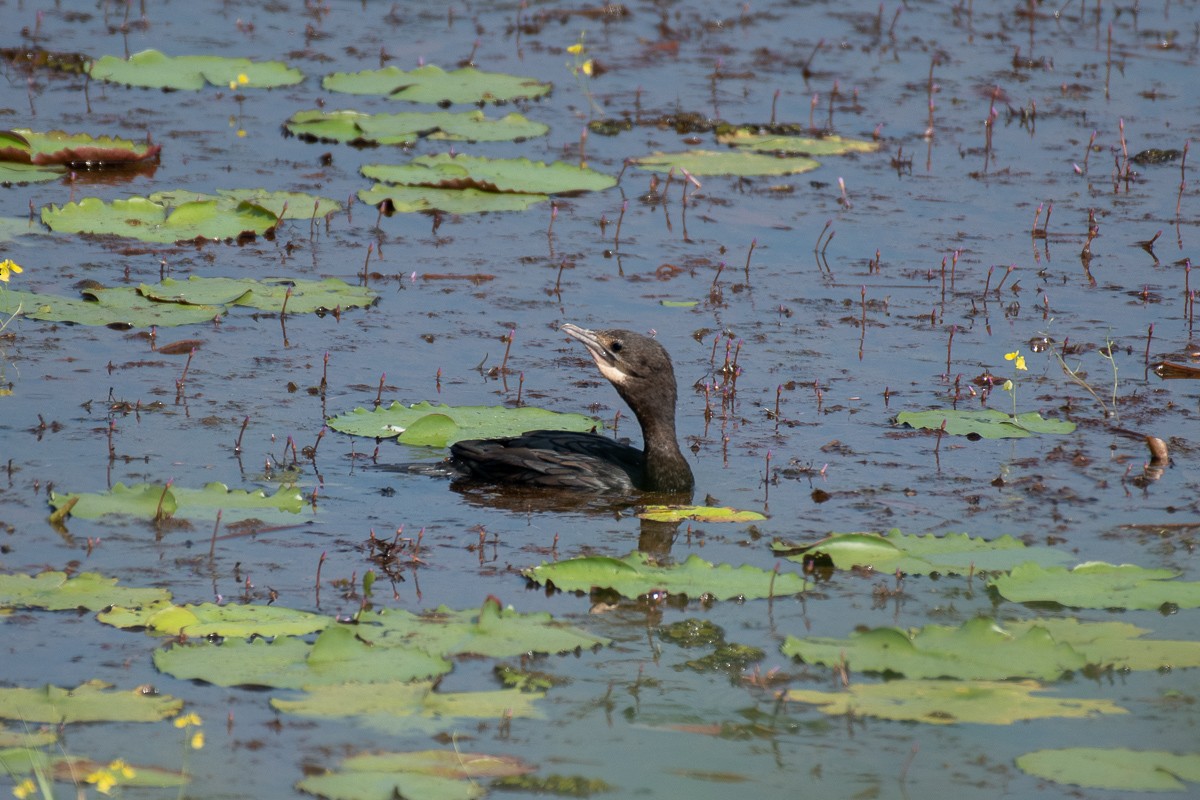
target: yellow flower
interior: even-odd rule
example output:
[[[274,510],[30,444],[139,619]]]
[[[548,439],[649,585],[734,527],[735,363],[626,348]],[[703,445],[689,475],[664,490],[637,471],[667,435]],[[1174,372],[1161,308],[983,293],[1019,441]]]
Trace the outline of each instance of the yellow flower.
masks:
[[[204,733],[201,731],[197,731],[192,737],[190,741],[190,745],[192,749],[196,750],[203,749],[205,742]]]
[[[114,776],[106,769],[98,769],[85,777],[87,783],[94,784],[99,792],[106,795],[109,794],[117,782]]]
[[[122,759],[117,759],[109,763],[108,770],[114,774],[118,774],[126,780],[134,778],[137,772]]]
[[[581,65],[581,69],[584,74],[590,77],[593,73],[593,60],[589,59]]]
[[[181,714],[173,720],[174,726],[178,728],[183,728],[191,726],[198,726],[202,725],[202,719],[196,712],[191,712],[187,714]]]
[[[249,77],[244,73],[239,73],[237,77],[237,83],[240,85],[245,85],[249,83]]]
[[[567,52],[573,55],[578,55],[582,54],[583,50],[583,43],[577,43],[572,45],[567,48]]]
[[[1027,371],[1026,361],[1024,357],[1020,355],[1019,351],[1013,351],[1013,352],[1005,354],[1005,359],[1009,361],[1015,361],[1015,366],[1017,370],[1023,371]]]
[[[1002,384],[1001,388],[1006,391],[1012,391],[1014,387],[1012,380],[1007,380]]]
[[[11,274],[19,274],[23,272],[23,268],[10,259],[7,259],[0,263],[0,281],[9,282]]]
[[[247,132],[243,129],[239,129],[236,133],[237,138],[244,138],[247,136]]]
[[[33,794],[37,787],[32,779],[28,778],[14,787],[12,791],[14,796],[20,800],[25,800]]]

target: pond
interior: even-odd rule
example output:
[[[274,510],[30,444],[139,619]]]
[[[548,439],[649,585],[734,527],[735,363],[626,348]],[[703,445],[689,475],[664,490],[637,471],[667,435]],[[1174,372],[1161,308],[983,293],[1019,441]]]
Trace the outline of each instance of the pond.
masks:
[[[0,333],[0,575],[99,573],[129,588],[166,590],[174,603],[305,611],[321,621],[297,637],[155,633],[147,618],[105,625],[93,610],[52,610],[5,595],[3,690],[97,682],[182,704],[146,723],[109,714],[61,726],[43,752],[187,774],[186,797],[393,796],[393,778],[331,788],[359,754],[441,751],[454,776],[478,754],[534,780],[506,797],[569,786],[603,796],[786,797],[806,790],[833,797],[1067,797],[1081,790],[1033,768],[1031,754],[1068,747],[1125,748],[1150,772],[1167,750],[1195,758],[1195,664],[1198,503],[1197,383],[1171,377],[1197,365],[1191,268],[1200,208],[1190,139],[1200,136],[1200,109],[1189,86],[1200,56],[1200,2],[1157,5],[812,2],[575,4],[193,3],[6,4],[2,127],[120,137],[163,146],[155,164],[85,172],[0,188],[0,257],[23,267],[2,289],[59,298],[195,278],[300,281],[340,280],[372,297],[317,311],[224,303],[201,323],[121,326],[38,314],[44,299],[25,304]],[[696,479],[695,504],[760,512],[758,522],[643,521],[640,500],[519,493],[405,470],[447,451],[338,432],[337,416],[390,403],[525,407],[593,416],[638,444],[637,422],[579,345],[559,330],[564,323],[653,334],[671,354],[679,387],[678,435]],[[162,652],[208,646],[222,669],[243,669],[244,648],[308,647],[325,626],[329,653],[368,649],[377,630],[348,624],[437,609],[463,613],[473,637],[498,602],[520,614],[547,614],[581,639],[553,655],[493,655],[464,644],[430,686],[349,662],[372,713],[348,713],[349,699],[278,682],[297,663],[283,656],[227,687],[165,667]],[[1127,623],[1147,640],[1184,643],[1151,668],[1111,654],[973,685],[951,667],[930,687],[904,659],[873,667],[851,637],[878,628],[968,630],[976,618],[994,619],[1013,641],[1031,620],[1062,640],[1072,624]],[[585,165],[615,186],[559,193],[521,210],[380,212],[361,168],[441,154]],[[113,216],[126,235],[72,233],[40,222],[47,206],[223,190],[302,193],[338,202],[339,211],[293,212],[268,233],[208,242],[148,241],[124,210]],[[667,567],[695,558],[803,582],[803,589],[721,599],[696,590],[552,591],[522,574],[544,563],[638,552]],[[234,77],[171,92],[87,79],[75,68],[28,64],[35,49],[96,59],[148,51],[283,62],[303,78],[268,90]],[[521,114],[530,134],[494,141],[419,125],[398,144],[319,140],[284,129],[295,114],[313,111]],[[420,102],[324,87],[326,75],[429,65],[501,73],[553,88],[506,102]],[[984,540],[1023,544],[1046,570],[1098,561],[1153,569],[1166,594],[1021,596]],[[645,168],[635,158],[700,150],[737,155],[719,123],[824,140],[795,147],[820,163],[809,171],[737,174]],[[1001,439],[954,433],[955,414],[989,409],[1065,423],[1060,431]],[[291,497],[291,507],[244,510],[211,493],[162,512],[167,482],[182,497],[211,483]],[[970,536],[965,568],[934,559],[948,540],[841,538],[807,559],[792,548],[835,534],[895,531],[904,536]],[[118,497],[114,514],[49,519],[61,496],[145,485],[140,498]],[[404,797],[469,797],[502,791],[481,761],[474,780],[405,784]],[[997,694],[979,721],[938,691],[957,685]],[[38,724],[3,711],[6,748],[34,744]],[[870,704],[873,689],[886,705],[931,692],[930,708],[891,718]],[[541,687],[505,691],[497,666],[535,672]],[[999,708],[1034,712],[1047,697],[1073,707],[1041,718],[995,717]],[[928,562],[875,560],[885,542],[904,542]],[[857,152],[816,154],[832,135],[864,144]],[[791,656],[804,643],[832,643],[834,657]],[[410,689],[429,696],[412,717],[396,709]],[[928,430],[898,423],[898,414],[934,411]],[[1106,775],[1087,797],[1130,796]],[[128,797],[178,795],[125,779]],[[1193,790],[1200,770],[1165,766]],[[1160,440],[1170,460],[1154,460],[1146,439]],[[172,726],[179,707],[203,720]]]

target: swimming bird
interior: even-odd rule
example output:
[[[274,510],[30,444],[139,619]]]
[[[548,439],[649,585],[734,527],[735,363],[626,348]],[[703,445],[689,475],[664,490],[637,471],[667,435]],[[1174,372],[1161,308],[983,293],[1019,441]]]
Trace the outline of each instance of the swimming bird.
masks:
[[[460,441],[452,445],[449,463],[461,477],[476,481],[550,488],[565,488],[596,492],[690,492],[694,485],[694,477],[676,439],[675,418],[677,387],[671,360],[663,345],[650,337],[627,330],[589,330],[565,323],[560,330],[584,344],[600,371],[634,412],[642,430],[643,450],[598,434],[555,430],[535,430],[510,438]]]

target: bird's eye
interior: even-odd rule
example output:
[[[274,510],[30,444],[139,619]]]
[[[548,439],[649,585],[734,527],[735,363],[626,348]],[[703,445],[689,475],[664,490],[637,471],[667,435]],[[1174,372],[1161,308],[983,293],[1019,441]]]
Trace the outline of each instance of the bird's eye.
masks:
[[[609,348],[612,352],[616,353],[621,351],[623,347],[623,343],[619,340],[615,340],[609,344]]]

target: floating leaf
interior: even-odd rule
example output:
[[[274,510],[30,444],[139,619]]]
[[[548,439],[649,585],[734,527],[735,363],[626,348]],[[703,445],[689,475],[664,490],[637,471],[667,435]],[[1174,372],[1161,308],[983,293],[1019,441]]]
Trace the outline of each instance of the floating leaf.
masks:
[[[1064,698],[1039,696],[1047,689],[1035,681],[1004,682],[988,681],[896,680],[876,684],[856,683],[842,691],[832,692],[793,689],[784,693],[784,700],[813,704],[823,713],[831,715],[852,714],[892,720],[941,724],[968,723],[1005,725],[1020,721],[1049,718],[1088,718],[1100,714],[1125,714],[1127,710],[1105,699]]]
[[[426,187],[395,186],[386,184],[377,184],[368,190],[360,190],[356,195],[361,202],[376,206],[385,201],[390,201],[394,211],[406,213],[438,211],[449,214],[458,214],[515,211],[522,211],[536,204],[550,200],[547,195],[535,194],[486,192],[473,189],[451,190]]]
[[[510,192],[551,195],[603,190],[616,185],[616,179],[585,167],[559,162],[548,164],[527,159],[496,159],[463,155],[437,154],[418,157],[404,165],[368,164],[360,170],[366,177],[393,184],[451,189],[477,189],[489,192]]]
[[[160,191],[150,194],[148,200],[168,206],[176,206],[184,203],[220,199],[235,203],[247,202],[265,208],[278,218],[300,220],[309,220],[342,210],[342,205],[334,199],[299,192],[271,191],[260,189],[221,189],[214,195],[185,190]]]
[[[662,590],[695,598],[707,595],[720,600],[736,598],[754,599],[790,595],[805,591],[806,583],[802,576],[792,573],[779,573],[750,566],[714,565],[694,555],[681,564],[661,566],[652,563],[647,553],[635,552],[621,559],[598,556],[578,558],[540,565],[523,571],[524,576],[540,584],[552,584],[562,591],[589,591],[595,588],[607,588],[627,597],[636,597],[654,590]]]
[[[989,619],[977,618],[956,627],[929,625],[913,632],[889,627],[853,633],[848,640],[819,637],[787,637],[781,652],[811,663],[832,666],[843,663],[856,672],[896,673],[909,678],[942,678],[996,680],[1019,678],[1056,679],[1089,663],[1086,657],[1066,643],[1059,642],[1043,627],[1032,625],[1019,632],[1008,630]]]
[[[307,313],[338,308],[368,307],[379,297],[376,292],[366,287],[354,286],[333,278],[317,281],[310,281],[284,278],[257,280],[190,276],[187,280],[165,279],[157,285],[142,284],[136,289],[140,294],[155,301],[205,305],[232,305],[256,308],[274,313],[282,312],[286,301],[286,311],[293,313]]]
[[[422,402],[408,407],[394,401],[390,405],[369,411],[362,408],[328,419],[329,428],[343,433],[380,438],[397,437],[401,443],[426,447],[445,447],[459,440],[510,436],[537,429],[569,430],[583,432],[592,430],[601,425],[596,419],[577,414],[565,414],[532,407],[511,408],[500,406],[452,406]]]
[[[395,67],[351,73],[334,73],[324,78],[322,85],[325,90],[355,94],[382,95],[409,102],[450,104],[463,103],[499,103],[540,97],[549,93],[552,85],[527,78],[499,73],[482,72],[469,67],[447,72],[435,65],[426,65],[407,72]]]
[[[388,683],[353,683],[313,687],[301,698],[292,700],[273,698],[270,705],[279,711],[300,716],[323,718],[354,718],[362,725],[387,732],[396,733],[420,729],[455,727],[469,720],[541,717],[533,704],[544,695],[513,690],[449,693],[435,692],[433,682],[410,683],[395,681]]]
[[[153,722],[175,715],[183,707],[183,701],[167,695],[148,693],[140,689],[110,691],[113,687],[109,684],[94,679],[69,690],[50,685],[39,688],[0,688],[0,717],[31,723],[40,722],[58,724],[62,723],[111,721],[118,722]]]
[[[966,533],[938,535],[907,535],[894,528],[886,534],[869,533],[838,533],[809,544],[773,543],[772,550],[800,563],[818,556],[827,557],[836,568],[846,570],[856,567],[868,567],[882,573],[902,572],[910,574],[986,572],[1006,571],[1022,563],[1034,562],[1052,565],[1062,564],[1072,560],[1071,554],[1049,547],[1029,546],[1007,534],[993,540],[971,537]]]
[[[157,159],[163,146],[103,136],[98,138],[87,134],[69,134],[63,131],[37,132],[27,129],[0,130],[0,161],[39,165],[64,165],[77,170],[126,165]]]
[[[685,169],[694,176],[731,175],[736,176],[757,176],[798,174],[816,169],[820,164],[815,160],[804,157],[777,157],[749,152],[725,151],[690,150],[685,152],[667,154],[661,152],[633,159],[633,163],[642,169],[665,172],[672,168]]]
[[[53,166],[44,167],[37,165],[5,162],[0,164],[0,185],[6,186],[21,185],[51,181],[63,177],[67,172],[66,168]]]
[[[260,637],[248,642],[231,638],[220,644],[198,642],[173,645],[167,649],[154,651],[154,664],[158,669],[179,679],[202,680],[220,686],[262,686],[292,689],[348,683],[382,683],[430,678],[450,672],[452,665],[445,659],[418,647],[380,646],[359,636],[351,625],[334,625],[325,629],[312,644],[290,636],[278,636],[270,644]]]
[[[1065,434],[1073,432],[1076,427],[1074,422],[1044,419],[1036,412],[1027,412],[1014,416],[995,409],[964,410],[951,409],[916,412],[902,412],[897,415],[896,423],[919,429],[940,430],[944,420],[946,433],[953,435],[977,435],[984,438],[1023,438],[1036,434]]]
[[[329,111],[311,110],[296,113],[283,126],[290,133],[306,140],[345,143],[357,146],[382,145],[411,145],[422,138],[451,141],[491,142],[498,141],[521,141],[544,136],[550,128],[514,112],[499,119],[490,119],[482,111],[458,112],[442,111],[368,114],[349,110]]]
[[[1035,626],[1047,630],[1056,641],[1069,644],[1076,650],[1084,654],[1088,663],[1103,668],[1122,670],[1158,670],[1200,667],[1200,641],[1148,639],[1142,637],[1151,631],[1123,622],[1083,622],[1070,618],[1040,618],[1034,620],[1006,622],[1003,626],[1014,635],[1019,635]]]
[[[1123,791],[1186,791],[1189,787],[1185,782],[1200,783],[1200,754],[1179,754],[1165,751],[1137,750],[1118,748],[1075,747],[1041,750],[1024,754],[1016,758],[1017,767],[1028,774],[1057,782],[1085,787]]]
[[[87,291],[92,299],[72,298],[13,290],[0,291],[0,313],[13,314],[18,312],[30,319],[91,325],[100,325],[123,329],[156,326],[166,327],[209,322],[223,313],[220,308],[203,306],[186,306],[175,303],[158,303],[142,297],[134,289],[126,287],[121,290],[92,289]]]
[[[204,239],[217,241],[238,239],[247,235],[265,234],[277,225],[276,214],[259,205],[227,199],[189,202],[171,208],[144,198],[136,197],[107,203],[97,198],[89,198],[59,206],[50,205],[42,209],[41,219],[46,225],[57,232],[119,235],[149,242],[166,243]]]
[[[264,490],[232,490],[223,484],[214,481],[201,489],[150,484],[139,484],[127,487],[121,483],[116,483],[109,492],[96,494],[90,493],[62,494],[51,491],[50,502],[55,509],[62,508],[68,503],[77,498],[70,510],[72,516],[82,519],[93,519],[109,514],[124,514],[137,517],[173,516],[179,512],[190,518],[214,518],[217,511],[222,509],[225,520],[242,519],[271,511],[297,514],[305,507],[304,498],[295,486],[280,487],[273,495],[267,496]]]
[[[1169,569],[1149,569],[1133,565],[1114,565],[1101,562],[1088,562],[1069,569],[1061,567],[1043,567],[1035,563],[1023,564],[989,582],[1005,599],[1015,602],[1053,602],[1072,607],[1137,609],[1148,610],[1169,606],[1184,608],[1200,608],[1200,582],[1173,581],[1179,574]]]
[[[335,771],[309,776],[297,783],[297,788],[323,797],[350,800],[402,797],[429,800],[473,800],[488,793],[480,782],[499,777],[520,775],[532,772],[533,768],[516,757],[464,752],[456,750],[427,750],[399,753],[375,753],[352,756],[344,760]]]
[[[27,775],[39,773],[57,782],[70,783],[78,787],[80,778],[107,767],[108,763],[74,755],[64,755],[50,756],[42,751],[27,746],[0,751],[0,770],[4,770],[11,776]],[[132,772],[130,776],[121,775],[120,787],[147,787],[164,788],[185,786],[190,781],[186,775],[157,767],[141,765],[129,765]]]
[[[212,603],[175,605],[166,600],[139,604],[121,603],[97,615],[98,621],[121,628],[143,628],[160,635],[183,636],[198,639],[212,636],[231,637],[303,635],[323,630],[332,623],[329,617],[275,605],[217,605]]]
[[[33,576],[21,575],[0,575],[0,607],[15,608],[42,608],[50,610],[64,610],[79,609],[98,610],[114,605],[128,605],[132,606],[169,601],[170,593],[164,589],[117,587],[118,580],[93,573],[81,573],[69,578],[65,572],[44,572]]]
[[[880,142],[859,140],[832,135],[823,137],[795,136],[757,133],[744,129],[735,130],[717,134],[717,141],[722,144],[731,145],[743,150],[820,156],[841,155],[854,152],[873,152],[879,150]]]
[[[650,505],[638,512],[637,516],[642,519],[664,522],[673,522],[687,520],[715,523],[728,522],[739,523],[765,520],[767,516],[755,511],[733,509],[729,507]]]
[[[247,88],[268,88],[293,85],[301,82],[304,76],[300,71],[280,62],[254,62],[249,59],[193,55],[170,57],[156,50],[151,49],[134,54],[127,59],[111,56],[104,56],[93,63],[88,73],[93,79],[132,86],[179,90],[198,90],[210,85],[228,88],[231,82],[236,84],[239,90]]]
[[[496,601],[490,599],[478,610],[455,611],[442,607],[420,616],[399,610],[373,612],[360,615],[360,635],[385,647],[399,642],[445,656],[472,655],[501,658],[538,653],[561,653],[607,645],[608,639],[591,635],[577,628],[555,621],[549,613],[521,614],[510,607],[502,609]]]

